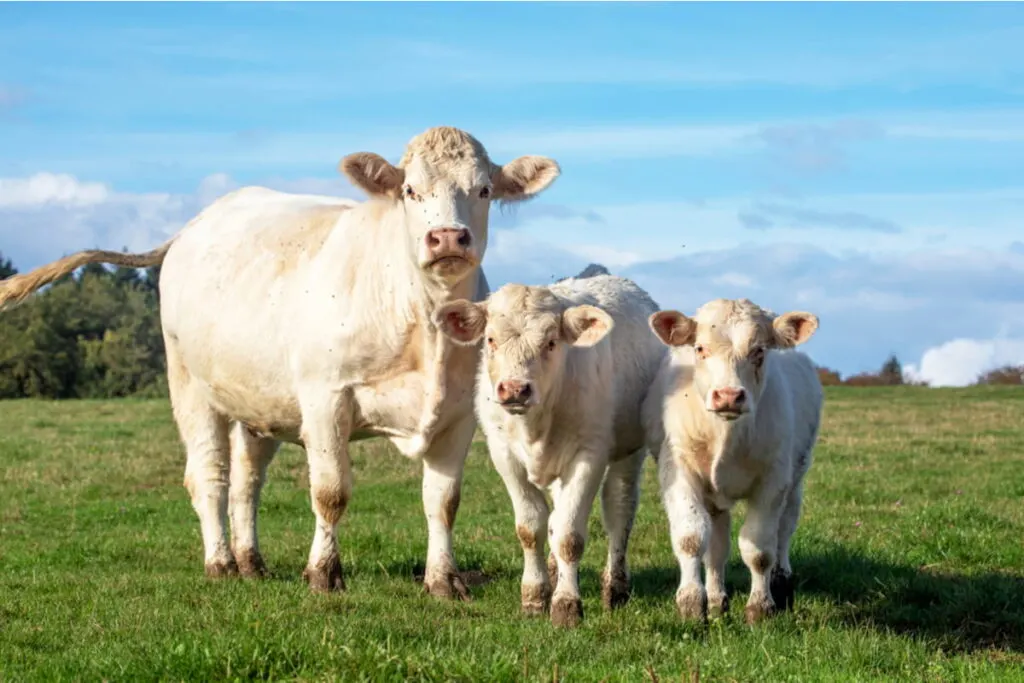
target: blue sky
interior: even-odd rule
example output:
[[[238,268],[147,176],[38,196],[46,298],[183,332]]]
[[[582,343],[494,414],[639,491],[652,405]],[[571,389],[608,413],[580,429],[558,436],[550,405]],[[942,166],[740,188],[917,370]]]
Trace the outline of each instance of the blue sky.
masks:
[[[494,218],[495,236],[484,264],[493,282],[547,282],[595,259],[641,282],[663,306],[690,311],[709,298],[745,296],[777,310],[803,308],[819,313],[823,326],[806,348],[820,362],[848,373],[877,368],[890,351],[934,383],[962,383],[990,364],[1024,361],[1024,7],[1015,3],[741,3],[69,4],[0,4],[0,249],[24,270],[76,249],[98,246],[146,249],[176,230],[204,204],[241,183],[359,196],[334,170],[343,154],[366,149],[396,160],[409,137],[434,124],[457,125],[475,134],[499,162],[527,153],[553,156],[564,174],[540,200]]]

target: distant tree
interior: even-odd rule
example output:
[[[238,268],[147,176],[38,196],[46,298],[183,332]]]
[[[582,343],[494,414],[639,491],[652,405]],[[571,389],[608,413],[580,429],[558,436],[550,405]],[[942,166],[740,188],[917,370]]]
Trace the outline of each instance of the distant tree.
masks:
[[[0,280],[5,279],[14,275],[18,272],[9,258],[5,258],[2,252],[0,252]]]
[[[882,384],[891,385],[900,385],[904,383],[902,366],[896,356],[893,354],[886,360],[881,369],[879,375]]]
[[[843,384],[840,373],[829,368],[820,366],[817,369],[819,380],[823,386],[830,386]]]
[[[1024,385],[1024,365],[1013,366],[1008,364],[1007,366],[991,370],[983,374],[977,379],[976,384],[981,385]]]

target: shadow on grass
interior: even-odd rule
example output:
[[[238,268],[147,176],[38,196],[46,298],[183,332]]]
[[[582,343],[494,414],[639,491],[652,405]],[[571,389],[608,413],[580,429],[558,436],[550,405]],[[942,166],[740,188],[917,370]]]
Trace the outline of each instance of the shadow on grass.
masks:
[[[1024,654],[1024,581],[1021,577],[998,573],[954,574],[878,560],[833,543],[826,551],[808,555],[793,555],[793,564],[796,583],[796,611],[801,609],[801,596],[823,596],[832,602],[844,624],[856,627],[867,627],[928,639],[949,652],[968,652],[1000,647]],[[671,600],[678,585],[679,575],[677,567],[636,568],[633,578],[634,596]],[[733,601],[745,602],[750,585],[749,574],[738,558],[733,558],[727,570],[727,587]]]

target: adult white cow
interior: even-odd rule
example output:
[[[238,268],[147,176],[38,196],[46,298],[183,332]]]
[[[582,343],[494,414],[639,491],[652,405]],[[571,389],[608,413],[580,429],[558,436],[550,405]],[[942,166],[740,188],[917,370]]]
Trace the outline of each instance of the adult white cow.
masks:
[[[815,367],[806,355],[791,348],[810,339],[819,324],[814,314],[792,311],[777,317],[747,300],[715,300],[702,306],[692,319],[676,311],[660,311],[650,317],[652,331],[673,350],[662,366],[643,406],[651,453],[657,454],[663,503],[669,518],[672,543],[682,574],[675,601],[682,618],[705,619],[709,610],[716,615],[728,611],[724,572],[730,544],[730,510],[739,499],[748,501],[747,515],[739,537],[740,552],[753,580],[745,614],[750,624],[793,602],[793,581],[788,549],[800,515],[804,478],[810,466],[821,419],[823,395]],[[706,572],[707,590],[699,579],[702,557]]]
[[[550,613],[554,626],[575,626],[583,617],[577,570],[587,537],[587,522],[603,476],[602,502],[603,520],[609,539],[607,563],[602,579],[603,602],[608,610],[627,601],[629,592],[626,550],[637,507],[641,469],[646,454],[640,405],[667,350],[650,333],[647,320],[658,307],[644,291],[628,279],[607,275],[566,279],[548,287],[504,286],[482,303],[455,301],[442,306],[436,314],[439,326],[460,344],[474,345],[485,335],[484,359],[478,372],[476,408],[493,463],[503,479],[513,503],[517,535],[525,556],[520,601],[525,614]],[[546,571],[544,562],[545,528],[550,538],[551,555]],[[555,507],[551,515],[543,490],[550,489]]]
[[[22,300],[34,290],[88,262],[107,262],[136,267],[163,264],[160,280],[161,315],[173,412],[188,453],[184,482],[201,523],[207,575],[261,575],[266,571],[257,543],[256,514],[266,470],[281,440],[301,444],[307,452],[315,532],[304,577],[314,591],[344,589],[335,530],[352,493],[348,442],[372,436],[388,437],[404,455],[423,460],[423,500],[429,535],[424,586],[432,595],[466,596],[454,562],[450,535],[459,504],[463,466],[476,425],[471,402],[478,351],[451,344],[433,323],[433,311],[450,299],[485,297],[488,289],[480,265],[486,247],[490,201],[516,201],[536,195],[559,177],[559,166],[549,158],[528,155],[498,167],[475,137],[454,128],[438,126],[411,139],[397,167],[374,153],[355,153],[343,159],[339,169],[372,197],[366,202],[277,192],[257,187],[243,188],[213,203],[163,246],[147,254],[130,255],[99,251],[81,252],[0,284],[0,305]],[[231,546],[226,533],[230,485]]]

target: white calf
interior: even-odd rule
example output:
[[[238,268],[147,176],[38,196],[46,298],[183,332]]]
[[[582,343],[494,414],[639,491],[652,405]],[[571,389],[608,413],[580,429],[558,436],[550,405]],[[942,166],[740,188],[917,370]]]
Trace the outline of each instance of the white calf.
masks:
[[[644,424],[648,431],[648,448],[658,457],[662,497],[669,518],[672,545],[680,566],[681,582],[675,600],[682,618],[703,619],[729,610],[723,576],[730,543],[730,510],[737,500],[747,500],[749,510],[738,541],[742,557],[753,578],[745,617],[750,624],[773,612],[779,602],[788,608],[792,602],[793,583],[789,555],[790,542],[799,518],[804,477],[809,468],[820,422],[823,394],[814,365],[804,353],[789,349],[808,340],[817,328],[817,317],[807,312],[792,312],[776,317],[747,300],[718,300],[703,305],[692,320],[677,311],[660,311],[649,318],[652,330],[671,349],[644,403]],[[707,592],[700,579],[701,557],[705,565]]]
[[[548,287],[504,286],[483,303],[456,301],[442,306],[436,313],[439,327],[456,341],[470,344],[487,335],[477,380],[476,407],[493,463],[505,482],[514,507],[517,534],[524,553],[522,608],[527,615],[547,612],[549,600],[552,622],[557,626],[575,626],[583,617],[578,581],[578,567],[586,541],[588,517],[603,476],[607,473],[602,492],[603,520],[610,542],[603,582],[603,604],[610,609],[628,600],[629,584],[626,551],[637,505],[639,478],[645,453],[640,404],[666,350],[649,333],[646,320],[658,307],[643,290],[624,278],[603,275],[565,280]],[[543,532],[547,526],[552,553],[545,572]],[[551,490],[555,510],[550,515],[543,489]]]

